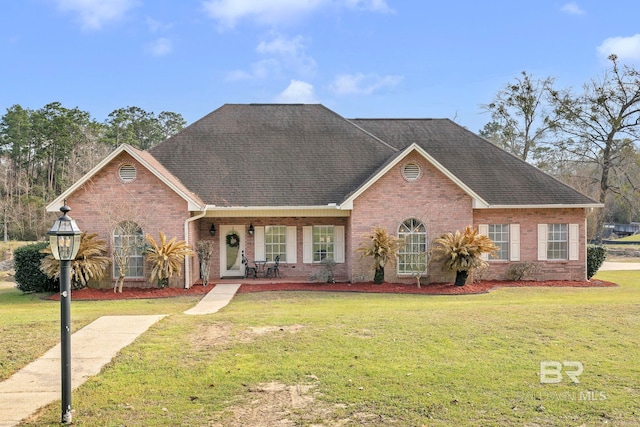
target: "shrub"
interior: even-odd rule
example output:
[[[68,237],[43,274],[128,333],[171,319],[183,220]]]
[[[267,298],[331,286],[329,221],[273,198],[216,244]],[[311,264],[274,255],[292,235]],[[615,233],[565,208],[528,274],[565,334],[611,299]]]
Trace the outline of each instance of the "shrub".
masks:
[[[332,258],[326,258],[321,261],[322,268],[312,274],[309,278],[310,281],[319,281],[325,283],[335,283],[334,270],[335,262]]]
[[[542,268],[540,264],[535,263],[531,262],[519,262],[509,266],[506,272],[506,279],[513,281],[520,281],[528,276],[531,278],[541,273]]]
[[[587,278],[590,279],[594,275],[602,265],[606,257],[607,252],[605,246],[595,245],[588,245],[587,250]]]
[[[47,256],[40,251],[49,246],[48,242],[42,242],[24,246],[19,248],[14,251],[14,257],[15,279],[17,283],[17,288],[24,293],[54,292],[59,290],[59,282],[50,278],[40,270],[41,259]]]

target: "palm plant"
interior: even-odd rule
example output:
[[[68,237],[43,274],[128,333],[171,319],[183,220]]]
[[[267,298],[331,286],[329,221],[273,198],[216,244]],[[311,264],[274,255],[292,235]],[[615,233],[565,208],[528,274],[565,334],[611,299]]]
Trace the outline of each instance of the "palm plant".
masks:
[[[152,263],[152,267],[150,281],[158,280],[159,287],[162,288],[167,286],[170,278],[174,275],[180,275],[182,264],[185,257],[193,254],[193,252],[185,241],[177,241],[176,236],[170,240],[168,242],[164,233],[160,230],[159,235],[160,239],[157,243],[150,234],[145,235],[148,245],[145,253],[147,260]]]
[[[384,281],[384,269],[386,264],[394,261],[398,252],[404,245],[404,240],[391,235],[383,228],[375,225],[371,232],[363,235],[364,239],[356,250],[361,254],[361,258],[372,257],[372,266],[374,270],[374,284],[382,284]]]
[[[110,258],[106,256],[107,250],[107,245],[106,241],[100,238],[97,233],[86,234],[88,232],[82,232],[80,245],[76,259],[71,262],[71,272],[70,272],[73,289],[80,289],[86,287],[91,279],[99,280],[104,277],[110,263]],[[54,259],[49,246],[41,251],[48,255],[41,259],[40,269],[50,278],[58,278],[60,274],[60,261]]]
[[[455,285],[462,286],[465,284],[469,271],[488,265],[481,257],[482,254],[487,253],[493,255],[499,249],[488,236],[479,234],[477,230],[468,225],[462,233],[458,230],[454,233],[446,233],[434,240],[430,258],[434,261],[442,261],[445,267],[456,272]]]

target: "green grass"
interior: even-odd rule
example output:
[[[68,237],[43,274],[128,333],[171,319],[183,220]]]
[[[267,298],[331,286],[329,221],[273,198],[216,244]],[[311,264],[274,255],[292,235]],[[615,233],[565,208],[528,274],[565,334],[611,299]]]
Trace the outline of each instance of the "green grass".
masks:
[[[640,421],[640,278],[639,272],[601,272],[595,277],[621,284],[615,288],[508,288],[472,296],[379,295],[369,294],[284,292],[240,294],[221,312],[208,316],[188,316],[181,314],[189,301],[101,302],[73,302],[73,323],[79,326],[102,314],[128,313],[171,313],[118,355],[101,373],[74,392],[75,426],[272,425],[264,408],[272,404],[291,425],[444,426],[544,426],[639,425]],[[277,394],[263,392],[259,385],[271,382],[284,385],[311,384],[313,404],[282,408],[273,402]],[[565,376],[560,384],[540,384],[540,361],[580,361],[585,366],[578,385]],[[18,311],[23,304],[26,312],[57,312],[58,306],[28,296],[17,302],[11,296],[9,306]],[[25,425],[57,425],[60,410],[58,401],[44,409],[37,420]],[[242,423],[233,415],[244,408],[246,419]],[[8,297],[0,293],[0,305]]]

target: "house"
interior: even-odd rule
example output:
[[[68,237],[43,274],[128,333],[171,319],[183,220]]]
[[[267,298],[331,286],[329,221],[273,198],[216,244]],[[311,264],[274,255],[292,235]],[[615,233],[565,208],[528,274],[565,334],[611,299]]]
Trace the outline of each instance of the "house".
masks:
[[[538,262],[542,269],[538,279],[582,280],[586,278],[586,214],[602,205],[447,119],[347,119],[321,105],[252,104],[248,105],[224,105],[148,151],[141,151],[124,144],[46,207],[50,212],[58,211],[65,198],[80,229],[98,233],[116,246],[126,238],[141,239],[143,234],[175,236],[193,246],[200,240],[213,240],[215,249],[209,279],[243,276],[242,253],[250,260],[273,262],[279,254],[281,275],[306,278],[323,268],[322,259],[334,259],[336,278],[353,282],[373,280],[368,260],[361,260],[355,250],[372,226],[380,226],[408,241],[395,266],[386,268],[386,281],[414,283],[412,261],[423,256],[434,237],[472,225],[494,240],[501,249],[482,278],[503,280],[508,266],[520,262]],[[142,253],[135,253],[130,260],[126,286],[148,286],[148,270]],[[182,277],[172,279],[171,286],[190,286],[199,279],[199,263],[196,256],[186,259]],[[453,281],[454,274],[431,262],[425,277],[426,282]],[[110,277],[98,285],[107,287],[114,279]],[[134,231],[120,225],[135,224]]]

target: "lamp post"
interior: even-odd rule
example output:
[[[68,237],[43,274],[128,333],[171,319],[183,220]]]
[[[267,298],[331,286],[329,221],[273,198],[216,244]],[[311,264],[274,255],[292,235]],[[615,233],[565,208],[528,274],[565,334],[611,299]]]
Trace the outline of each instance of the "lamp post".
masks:
[[[62,216],[56,221],[51,229],[47,234],[49,235],[51,251],[54,258],[60,261],[60,297],[61,305],[60,309],[61,329],[61,368],[62,416],[61,423],[70,425],[72,421],[71,406],[71,348],[70,337],[71,333],[70,316],[71,283],[70,270],[71,261],[75,259],[80,246],[81,232],[74,221],[66,214],[71,210],[66,204],[66,200],[60,209]]]

